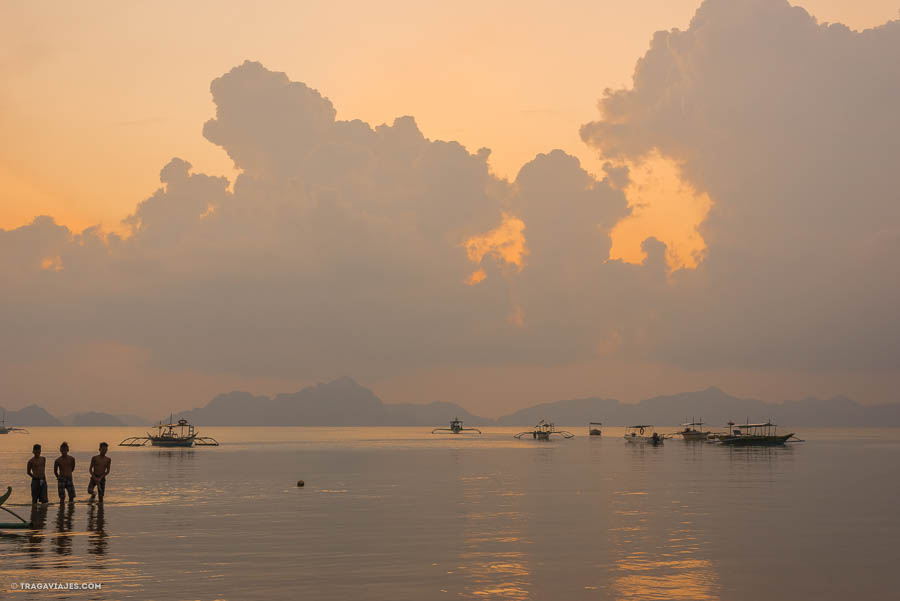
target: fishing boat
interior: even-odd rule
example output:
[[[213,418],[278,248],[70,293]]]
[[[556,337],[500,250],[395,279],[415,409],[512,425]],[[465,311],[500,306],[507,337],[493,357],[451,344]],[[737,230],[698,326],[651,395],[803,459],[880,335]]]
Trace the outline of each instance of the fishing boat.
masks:
[[[118,445],[136,447],[148,445],[162,447],[219,446],[219,442],[210,437],[199,436],[194,426],[184,419],[180,419],[174,424],[170,415],[170,423],[161,423],[154,427],[158,430],[154,435],[148,432],[146,436],[127,437]]]
[[[8,434],[13,432],[20,433],[28,433],[27,429],[18,427],[6,426],[5,419],[5,410],[4,410],[2,418],[0,418],[0,434]]]
[[[601,436],[602,434],[600,426],[602,426],[602,422],[589,422],[589,436]]]
[[[722,432],[711,432],[708,439],[709,442],[720,442],[724,438],[732,436],[732,429],[735,424],[736,423],[732,421],[727,422],[727,427],[726,431]]]
[[[523,436],[530,435],[536,440],[549,441],[552,435],[557,435],[567,439],[575,437],[575,435],[567,431],[556,429],[554,423],[543,420],[540,420],[532,430],[521,432],[513,436],[520,440]]]
[[[703,422],[701,421],[693,421],[682,424],[682,430],[677,433],[679,435],[686,441],[706,441],[710,436],[711,432],[707,430],[702,430]]]
[[[0,530],[23,529],[30,529],[34,526],[32,523],[27,521],[23,518],[8,508],[2,506],[10,496],[12,491],[12,487],[8,487],[6,493],[0,496],[0,509],[12,515],[20,520],[19,522],[4,523],[0,522]]]
[[[644,424],[625,427],[627,428],[624,437],[626,442],[633,443],[646,443],[655,445],[664,443],[665,436],[657,433],[653,425]]]
[[[720,436],[719,440],[722,444],[734,446],[764,446],[783,445],[789,442],[804,442],[792,433],[786,434],[777,434],[777,426],[770,421],[763,423],[748,423],[736,425],[730,422],[730,435]]]
[[[477,428],[467,428],[463,427],[463,422],[457,418],[454,418],[450,423],[449,428],[436,428],[432,430],[432,434],[443,432],[449,432],[453,434],[459,434],[465,432],[475,432],[479,434],[482,434],[481,430]]]

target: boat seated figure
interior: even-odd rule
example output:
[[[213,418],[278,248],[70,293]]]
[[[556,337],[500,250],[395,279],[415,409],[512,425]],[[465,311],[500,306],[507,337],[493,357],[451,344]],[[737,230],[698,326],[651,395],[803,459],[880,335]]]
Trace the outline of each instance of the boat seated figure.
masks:
[[[662,444],[665,439],[665,435],[661,435],[655,431],[655,426],[647,424],[630,426],[626,427],[626,431],[624,437],[627,443],[647,443],[655,445]]]

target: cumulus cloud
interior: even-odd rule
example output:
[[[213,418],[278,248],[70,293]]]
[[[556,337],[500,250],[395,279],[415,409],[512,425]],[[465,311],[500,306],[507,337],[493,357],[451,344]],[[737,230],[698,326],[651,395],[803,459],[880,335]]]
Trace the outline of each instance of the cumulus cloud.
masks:
[[[611,186],[618,189],[623,189],[627,187],[630,181],[630,168],[626,165],[617,165],[610,161],[606,161],[602,166],[604,172]]]
[[[608,90],[600,102],[602,119],[582,126],[582,137],[608,157],[625,162],[657,152],[678,162],[692,185],[710,196],[714,205],[700,230],[708,247],[698,271],[679,273],[666,312],[679,318],[657,320],[656,356],[688,366],[740,366],[827,369],[837,367],[895,369],[900,365],[900,324],[894,315],[900,299],[900,205],[894,171],[900,152],[900,61],[900,21],[857,33],[840,24],[821,24],[803,10],[782,0],[705,0],[686,30],[657,31],[646,54],[637,64],[631,89]]]
[[[439,365],[498,364],[519,361],[557,362],[592,350],[594,328],[578,326],[594,319],[596,297],[609,294],[604,279],[619,279],[637,268],[602,270],[610,249],[609,231],[627,211],[622,193],[586,174],[576,159],[557,150],[524,166],[515,183],[499,179],[489,171],[487,148],[472,153],[458,143],[427,139],[410,116],[376,128],[360,121],[339,121],[332,103],[313,88],[248,61],[211,83],[217,113],[204,127],[204,136],[224,149],[241,172],[234,182],[194,172],[188,161],[174,157],[160,172],[161,186],[124,220],[132,232],[125,239],[91,230],[76,234],[47,217],[0,235],[0,266],[11,286],[3,298],[4,354],[17,356],[26,345],[37,355],[52,345],[69,346],[99,341],[145,350],[160,369],[242,374],[251,377],[319,378],[343,372],[364,376]]]
[[[332,102],[315,89],[250,61],[212,82],[215,116],[204,125],[204,136],[228,152],[240,174],[232,181],[195,172],[187,160],[174,157],[160,172],[161,186],[125,219],[131,235],[120,237],[92,227],[78,234],[46,217],[0,235],[0,357],[8,365],[66,366],[81,349],[105,349],[106,356],[137,357],[166,373],[235,374],[260,381],[311,380],[341,374],[383,379],[408,370],[495,366],[565,366],[605,356],[621,364],[645,361],[684,369],[879,370],[896,373],[900,354],[900,267],[900,204],[893,169],[900,154],[900,22],[861,32],[823,23],[780,0],[706,0],[685,31],[658,32],[636,67],[632,88],[607,91],[600,102],[601,117],[580,132],[607,160],[599,181],[562,150],[537,155],[509,182],[492,174],[488,149],[470,151],[456,142],[428,139],[408,115],[375,127],[358,120],[338,120]],[[708,194],[713,206],[700,229],[706,248],[696,269],[670,270],[671,248],[655,238],[644,240],[642,265],[610,259],[611,231],[631,215],[624,193],[641,174],[632,168],[655,155],[672,162],[692,193]]]

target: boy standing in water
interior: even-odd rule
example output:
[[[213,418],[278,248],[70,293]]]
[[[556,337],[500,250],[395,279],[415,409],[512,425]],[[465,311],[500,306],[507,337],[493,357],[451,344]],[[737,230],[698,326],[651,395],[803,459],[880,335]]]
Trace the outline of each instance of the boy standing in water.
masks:
[[[41,456],[41,445],[36,443],[33,447],[33,457],[27,462],[27,473],[32,479],[31,484],[32,504],[43,503],[48,503],[48,488],[45,473],[46,458]]]
[[[75,494],[75,490],[73,482],[73,474],[75,466],[75,461],[74,457],[68,455],[69,447],[67,442],[63,442],[60,446],[60,450],[61,456],[56,459],[54,465],[54,474],[57,478],[58,484],[58,491],[61,503],[65,501],[66,492],[68,491],[69,499],[69,503],[74,502]]]
[[[110,471],[111,463],[111,459],[106,456],[108,449],[108,444],[102,441],[99,446],[99,454],[93,457],[89,468],[91,479],[87,489],[92,501],[95,496],[94,488],[96,487],[99,493],[99,502],[103,501],[105,490],[106,476]]]

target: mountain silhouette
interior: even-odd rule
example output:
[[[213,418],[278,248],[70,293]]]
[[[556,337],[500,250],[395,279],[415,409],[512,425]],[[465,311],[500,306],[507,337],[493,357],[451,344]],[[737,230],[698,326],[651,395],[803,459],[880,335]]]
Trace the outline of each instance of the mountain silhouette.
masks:
[[[591,421],[600,421],[609,427],[645,423],[668,426],[701,419],[714,429],[730,421],[773,421],[785,427],[794,426],[822,427],[837,426],[900,426],[900,404],[863,406],[844,396],[827,399],[809,398],[773,403],[732,396],[714,386],[703,390],[658,396],[635,403],[624,403],[614,399],[596,397],[562,400],[538,404],[495,419],[475,415],[456,403],[443,401],[420,404],[407,403],[391,404],[383,402],[374,392],[348,376],[272,397],[236,391],[217,395],[204,406],[174,414],[175,419],[183,418],[199,426],[443,426],[454,418],[460,418],[468,426],[529,426],[542,419],[569,426],[584,425]],[[18,411],[7,411],[7,424],[16,426],[107,425],[141,425],[147,421],[134,416],[120,416],[94,412],[79,413],[59,420],[35,404]]]

